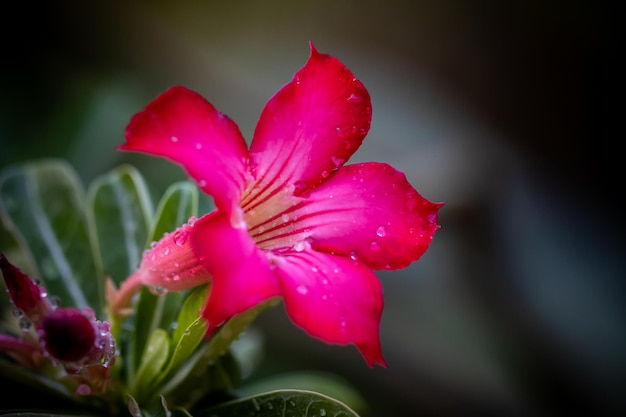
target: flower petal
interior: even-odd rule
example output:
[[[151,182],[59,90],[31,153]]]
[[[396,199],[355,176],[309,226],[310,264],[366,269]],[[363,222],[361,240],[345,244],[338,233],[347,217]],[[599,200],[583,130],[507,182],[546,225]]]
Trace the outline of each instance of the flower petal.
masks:
[[[301,204],[291,215],[298,218],[297,229],[310,230],[311,245],[317,250],[358,258],[373,269],[391,269],[404,268],[423,255],[439,227],[437,213],[442,204],[430,202],[422,197],[408,182],[405,175],[387,164],[372,162],[345,166],[309,194],[305,203]]]
[[[379,327],[383,306],[382,288],[378,279],[372,271],[363,264],[345,257],[334,256],[309,249],[301,252],[290,252],[276,261],[276,273],[281,281],[287,313],[294,322],[312,336],[319,338],[328,343],[355,344],[371,367],[375,364],[387,365],[382,356],[379,338]]]
[[[319,53],[311,43],[311,54],[303,68],[296,73],[292,81],[283,87],[266,105],[258,122],[251,145],[252,170],[258,182],[258,190],[280,186],[286,183],[297,184],[296,193],[301,192],[319,183],[335,169],[339,167],[358,149],[370,127],[371,115],[371,103],[368,91],[340,61],[333,57]]]
[[[132,117],[125,134],[127,142],[118,148],[122,150],[141,152],[165,157],[182,165],[188,173],[204,191],[214,197],[216,205],[230,213],[235,203],[238,202],[247,180],[248,153],[246,144],[236,124],[226,116],[218,111],[200,95],[184,87],[176,86],[169,89],[148,104],[146,108]]]
[[[197,221],[190,237],[193,248],[203,265],[212,277],[211,291],[202,315],[209,321],[208,333],[213,330],[235,315],[244,311],[280,294],[280,285],[272,271],[266,254],[256,246],[244,229],[232,227],[228,218],[223,212],[215,211],[204,216]]]

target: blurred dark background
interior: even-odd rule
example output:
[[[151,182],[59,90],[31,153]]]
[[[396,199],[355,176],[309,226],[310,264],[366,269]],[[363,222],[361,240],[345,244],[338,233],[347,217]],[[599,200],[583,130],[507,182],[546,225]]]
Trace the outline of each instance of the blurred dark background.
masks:
[[[115,152],[130,116],[170,85],[181,84],[198,91],[237,122],[248,141],[264,103],[307,61],[310,39],[320,51],[340,58],[370,90],[374,112],[371,132],[352,161],[385,160],[404,172],[425,198],[446,203],[439,215],[442,226],[425,256],[406,270],[380,273],[387,299],[380,332],[388,368],[368,368],[354,348],[328,346],[310,338],[289,323],[281,307],[263,314],[256,325],[265,342],[264,358],[250,379],[291,371],[314,370],[333,372],[351,382],[369,403],[364,416],[500,416],[623,415],[626,411],[626,321],[621,164],[618,147],[623,130],[618,59],[623,53],[623,39],[617,36],[618,4],[599,1],[369,1],[114,1],[100,2],[62,1],[15,3],[3,12],[0,82],[0,166],[40,157],[64,157],[76,167],[85,183],[122,162],[133,162],[147,177],[156,197],[170,183],[185,176],[178,167],[156,158]]]

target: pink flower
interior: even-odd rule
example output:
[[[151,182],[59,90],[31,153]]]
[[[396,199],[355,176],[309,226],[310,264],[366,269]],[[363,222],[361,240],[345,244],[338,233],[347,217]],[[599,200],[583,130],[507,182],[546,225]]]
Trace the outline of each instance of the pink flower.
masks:
[[[442,204],[427,201],[408,182],[405,175],[386,164],[374,162],[343,165],[361,144],[370,127],[371,105],[368,91],[339,60],[321,53],[311,43],[311,54],[306,64],[266,105],[261,114],[249,150],[236,124],[198,94],[180,86],[168,89],[132,118],[126,131],[126,142],[119,149],[162,156],[180,164],[204,192],[214,197],[216,210],[166,236],[144,258],[140,269],[130,281],[161,287],[166,290],[179,290],[206,282],[211,282],[211,291],[203,312],[211,332],[233,316],[273,297],[283,297],[287,313],[294,322],[311,335],[330,343],[356,345],[370,366],[384,363],[379,340],[379,326],[383,305],[381,284],[372,270],[404,268],[424,254],[438,227],[437,213]],[[178,270],[171,265],[177,256],[185,261],[186,268]]]

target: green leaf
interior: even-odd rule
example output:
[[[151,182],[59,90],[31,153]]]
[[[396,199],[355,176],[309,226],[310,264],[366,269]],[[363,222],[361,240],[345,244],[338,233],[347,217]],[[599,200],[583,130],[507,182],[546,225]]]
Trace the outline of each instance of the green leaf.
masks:
[[[150,229],[149,238],[147,244],[148,246],[150,242],[159,240],[165,233],[171,232],[189,220],[192,216],[196,216],[198,211],[198,191],[196,186],[188,181],[182,181],[173,184],[168,187],[161,199],[157,208],[153,224]]]
[[[227,402],[203,411],[191,413],[196,417],[207,417],[211,416],[228,417],[246,417],[250,416],[269,417],[359,417],[354,411],[343,403],[325,395],[311,391],[301,390],[281,390]]]
[[[99,177],[90,184],[87,195],[87,216],[95,250],[95,258],[102,278],[109,277],[117,285],[137,269],[144,249],[153,209],[148,190],[144,180],[140,173],[133,166],[123,165]]]
[[[269,376],[247,384],[237,388],[237,393],[245,397],[256,395],[264,392],[288,389],[296,389],[314,391],[331,397],[344,403],[356,411],[364,411],[366,407],[366,402],[364,398],[349,382],[335,374],[318,371],[301,371]]]
[[[158,375],[161,371],[168,358],[170,349],[170,338],[166,331],[162,329],[156,329],[152,334],[148,342],[141,358],[141,363],[139,368],[134,386],[134,390],[136,397],[140,403],[151,398],[155,394],[152,390],[153,384]]]
[[[201,311],[205,304],[209,286],[207,285],[203,285],[195,288],[188,295],[180,311],[176,321],[177,325],[172,337],[172,341],[174,344],[178,344],[179,340],[188,335],[188,328],[194,325],[200,316]]]
[[[41,280],[50,295],[60,297],[62,305],[82,308],[90,305],[99,315],[103,306],[103,289],[96,277],[96,273],[85,216],[84,201],[84,188],[74,169],[64,161],[51,159],[17,165],[7,168],[0,176],[0,217],[4,225],[25,254],[30,260],[30,264],[23,267],[26,273]]]
[[[166,368],[159,377],[161,382],[164,380],[186,360],[190,357],[204,338],[208,324],[206,320],[199,314],[206,298],[208,285],[204,285],[196,288],[190,293],[183,306],[179,315],[178,324],[172,337],[172,343],[174,349]]]

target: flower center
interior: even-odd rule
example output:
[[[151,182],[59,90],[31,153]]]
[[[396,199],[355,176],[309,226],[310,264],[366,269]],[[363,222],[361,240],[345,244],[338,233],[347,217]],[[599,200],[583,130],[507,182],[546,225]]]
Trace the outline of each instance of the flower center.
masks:
[[[310,235],[310,228],[303,227],[298,221],[299,217],[299,209],[306,202],[303,198],[294,196],[294,186],[289,184],[271,184],[262,188],[257,182],[247,189],[240,203],[244,214],[244,219],[250,236],[261,249],[272,250],[291,247],[304,240]]]

